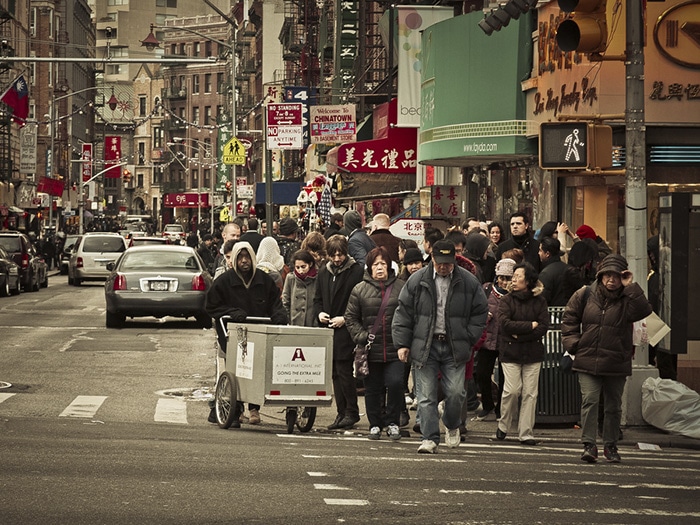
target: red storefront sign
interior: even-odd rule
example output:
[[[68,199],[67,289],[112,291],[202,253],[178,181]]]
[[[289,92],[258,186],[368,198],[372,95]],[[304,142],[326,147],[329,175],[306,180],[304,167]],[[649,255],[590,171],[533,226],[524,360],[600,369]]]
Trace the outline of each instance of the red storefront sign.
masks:
[[[209,207],[209,193],[170,193],[164,195],[164,206],[172,208],[188,208]]]
[[[115,166],[120,162],[121,156],[121,137],[117,136],[105,136],[104,162],[105,167],[104,178],[121,178],[121,171],[120,166]]]
[[[37,185],[37,192],[42,193],[46,193],[51,196],[60,197],[63,195],[64,185],[63,181],[60,179],[56,179],[45,177],[41,177],[39,182]]]

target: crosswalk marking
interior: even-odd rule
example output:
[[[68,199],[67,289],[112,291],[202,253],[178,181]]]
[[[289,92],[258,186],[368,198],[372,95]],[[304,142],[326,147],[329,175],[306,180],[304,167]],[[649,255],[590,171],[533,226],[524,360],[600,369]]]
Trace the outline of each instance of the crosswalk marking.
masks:
[[[348,499],[328,498],[324,498],[324,502],[328,505],[336,505],[359,506],[369,506],[369,500],[357,499]]]
[[[172,398],[162,398],[158,400],[154,417],[154,421],[179,424],[187,424],[187,411],[186,402],[184,399]]]
[[[107,396],[77,396],[73,401],[58,417],[92,418],[96,413],[107,398]]]
[[[333,484],[322,484],[314,483],[314,488],[318,490],[351,490],[347,487],[344,487]]]
[[[0,393],[0,402],[1,404],[4,400],[5,401],[15,395],[14,393]]]

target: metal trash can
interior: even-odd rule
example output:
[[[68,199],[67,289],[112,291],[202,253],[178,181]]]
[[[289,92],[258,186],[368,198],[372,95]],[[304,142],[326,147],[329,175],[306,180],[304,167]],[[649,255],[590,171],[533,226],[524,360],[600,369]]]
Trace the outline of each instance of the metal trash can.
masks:
[[[576,423],[580,418],[581,397],[577,374],[562,372],[559,366],[560,361],[564,353],[561,335],[561,321],[565,307],[549,307],[550,326],[545,338],[545,354],[539,378],[539,390],[536,411],[536,423]]]

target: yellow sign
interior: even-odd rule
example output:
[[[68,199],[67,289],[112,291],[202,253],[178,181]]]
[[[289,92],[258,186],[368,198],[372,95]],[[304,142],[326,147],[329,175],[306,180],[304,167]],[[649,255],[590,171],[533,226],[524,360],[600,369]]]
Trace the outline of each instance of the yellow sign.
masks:
[[[246,150],[242,142],[235,137],[232,137],[225,145],[223,151],[222,162],[227,165],[245,165],[246,161]]]
[[[229,222],[232,220],[229,207],[227,206],[226,206],[222,208],[220,212],[219,221],[225,223]]]

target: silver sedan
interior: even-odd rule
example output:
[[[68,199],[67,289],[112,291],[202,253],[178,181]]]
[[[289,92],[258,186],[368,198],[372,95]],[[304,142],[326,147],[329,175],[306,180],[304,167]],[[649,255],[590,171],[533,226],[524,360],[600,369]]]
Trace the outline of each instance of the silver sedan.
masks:
[[[110,274],[105,283],[106,315],[106,328],[122,328],[126,318],[153,316],[159,318],[169,316],[188,318],[193,316],[201,327],[211,328],[211,319],[205,312],[206,295],[212,282],[203,262],[194,249],[185,246],[165,245],[147,245],[127,249],[116,262],[107,265]]]

